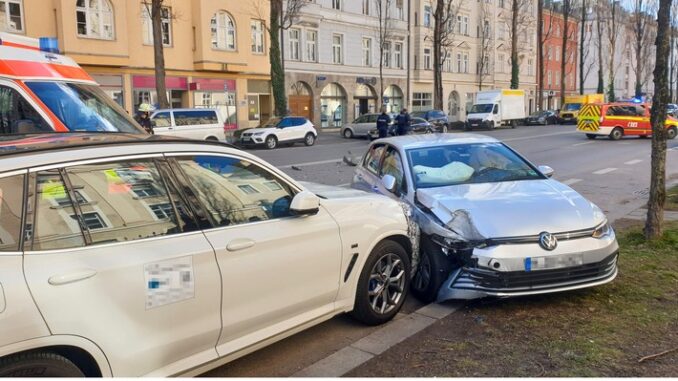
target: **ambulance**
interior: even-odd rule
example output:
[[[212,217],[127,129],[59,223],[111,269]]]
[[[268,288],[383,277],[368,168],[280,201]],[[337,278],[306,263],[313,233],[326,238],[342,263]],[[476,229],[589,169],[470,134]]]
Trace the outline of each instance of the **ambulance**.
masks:
[[[563,104],[559,112],[559,122],[563,124],[572,122],[576,124],[578,114],[583,105],[594,103],[604,103],[604,94],[585,94],[583,95],[565,96]]]
[[[600,136],[607,136],[613,140],[618,140],[625,136],[634,136],[647,137],[652,134],[652,129],[650,121],[650,104],[624,103],[610,103],[608,104],[588,104],[583,106],[578,115],[577,122],[577,131],[581,132],[586,134],[587,138],[594,139]],[[667,139],[674,139],[678,132],[678,120],[671,117],[667,117],[665,124],[667,131]]]
[[[43,38],[37,39],[0,32],[0,135],[13,134],[29,134],[51,132],[118,132],[136,134],[147,134],[129,115],[126,111],[111,99],[87,73],[74,60],[59,54],[57,40],[53,38]]]

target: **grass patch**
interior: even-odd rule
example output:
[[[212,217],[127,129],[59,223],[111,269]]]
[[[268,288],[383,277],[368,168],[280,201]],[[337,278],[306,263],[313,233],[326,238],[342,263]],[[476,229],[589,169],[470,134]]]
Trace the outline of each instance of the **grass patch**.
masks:
[[[667,196],[665,206],[665,210],[674,211],[678,211],[678,185],[675,186],[667,190]]]

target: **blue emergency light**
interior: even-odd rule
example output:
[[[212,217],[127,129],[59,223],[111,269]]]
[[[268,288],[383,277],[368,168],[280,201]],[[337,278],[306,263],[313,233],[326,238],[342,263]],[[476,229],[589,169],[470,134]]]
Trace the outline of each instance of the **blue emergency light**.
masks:
[[[52,53],[57,54],[59,54],[58,39],[54,37],[40,37],[39,40],[39,47],[40,51]]]

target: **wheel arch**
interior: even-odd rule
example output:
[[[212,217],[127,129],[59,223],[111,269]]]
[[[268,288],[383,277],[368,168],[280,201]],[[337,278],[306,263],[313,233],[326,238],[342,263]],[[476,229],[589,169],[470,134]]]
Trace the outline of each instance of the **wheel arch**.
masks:
[[[7,346],[0,350],[0,357],[7,357],[25,353],[38,352],[48,352],[60,355],[72,362],[88,377],[109,377],[113,375],[108,360],[105,355],[97,345],[83,337],[66,335],[55,335],[24,341]]]

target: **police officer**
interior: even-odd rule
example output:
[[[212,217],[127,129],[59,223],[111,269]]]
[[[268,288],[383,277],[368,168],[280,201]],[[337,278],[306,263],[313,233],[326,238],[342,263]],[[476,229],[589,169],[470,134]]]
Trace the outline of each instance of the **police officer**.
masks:
[[[138,113],[136,118],[135,118],[137,122],[142,126],[147,133],[152,134],[154,133],[152,126],[152,123],[150,117],[150,112],[153,111],[153,106],[146,103],[142,103],[139,107]]]
[[[388,125],[390,121],[390,117],[388,115],[385,110],[385,108],[382,108],[382,112],[377,119],[376,123],[377,125],[377,129],[379,134],[379,138],[384,138],[388,136]]]
[[[400,113],[396,118],[397,128],[397,135],[401,136],[403,135],[407,135],[409,131],[410,117],[408,113],[406,108],[403,108]]]

